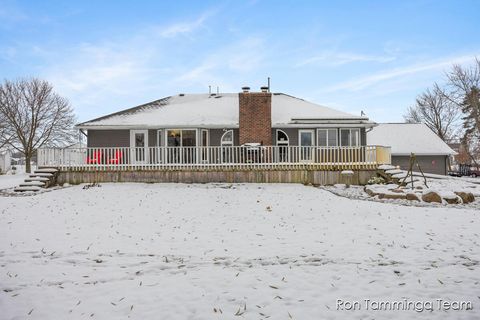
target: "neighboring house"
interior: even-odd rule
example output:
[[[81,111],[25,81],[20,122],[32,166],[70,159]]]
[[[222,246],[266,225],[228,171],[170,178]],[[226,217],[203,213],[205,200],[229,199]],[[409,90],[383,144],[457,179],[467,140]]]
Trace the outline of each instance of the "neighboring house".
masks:
[[[0,151],[0,173],[2,174],[10,170],[11,166],[11,155],[10,151],[6,150],[2,151]]]
[[[367,143],[375,145],[387,145],[391,146],[392,165],[396,165],[403,169],[407,170],[409,166],[410,153],[414,153],[419,164],[422,170],[427,173],[446,175],[448,171],[449,161],[450,156],[456,154],[450,147],[424,124],[418,123],[382,123],[375,127],[367,133]],[[414,171],[419,170],[414,167]]]
[[[216,146],[236,146],[248,144],[257,144],[269,146],[366,146],[366,130],[376,125],[366,117],[353,115],[309,102],[283,93],[271,93],[263,86],[261,92],[250,92],[246,86],[241,93],[201,94],[178,94],[78,124],[77,127],[87,135],[87,147],[94,147],[193,147]]]

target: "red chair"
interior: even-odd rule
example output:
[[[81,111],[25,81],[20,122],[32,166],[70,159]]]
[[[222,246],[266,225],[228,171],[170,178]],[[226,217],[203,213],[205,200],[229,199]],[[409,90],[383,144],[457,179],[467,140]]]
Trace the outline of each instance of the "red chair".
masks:
[[[88,156],[87,154],[87,160],[86,158],[87,164],[100,164],[102,159],[102,152],[99,150],[91,152]]]
[[[110,158],[109,161],[110,164],[120,164],[123,156],[123,154],[121,150],[116,150],[115,153],[114,157]]]

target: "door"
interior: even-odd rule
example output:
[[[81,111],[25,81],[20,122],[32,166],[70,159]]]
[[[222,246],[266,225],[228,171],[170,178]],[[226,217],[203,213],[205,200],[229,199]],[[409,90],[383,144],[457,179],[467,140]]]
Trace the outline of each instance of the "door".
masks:
[[[148,130],[130,130],[130,139],[131,155],[132,163],[147,163],[148,155]]]
[[[313,162],[313,157],[312,146],[314,146],[314,130],[299,130],[299,160],[302,162]]]

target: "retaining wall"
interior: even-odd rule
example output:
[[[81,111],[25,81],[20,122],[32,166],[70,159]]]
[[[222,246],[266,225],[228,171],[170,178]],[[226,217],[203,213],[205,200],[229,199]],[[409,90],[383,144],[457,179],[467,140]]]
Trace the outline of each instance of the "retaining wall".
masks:
[[[132,182],[155,183],[267,183],[297,183],[321,185],[330,185],[340,183],[346,183],[354,185],[365,185],[370,178],[375,175],[376,170],[362,170],[354,171],[353,176],[349,177],[341,175],[341,171],[299,170],[274,170],[222,171],[188,171],[184,170],[180,171],[157,171],[59,171],[58,184],[68,183],[73,184],[100,182]]]

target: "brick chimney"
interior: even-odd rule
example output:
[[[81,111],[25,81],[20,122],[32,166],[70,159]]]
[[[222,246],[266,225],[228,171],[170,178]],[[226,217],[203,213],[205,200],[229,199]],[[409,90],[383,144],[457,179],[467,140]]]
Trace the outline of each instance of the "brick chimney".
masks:
[[[239,141],[240,145],[247,143],[260,143],[264,145],[272,145],[271,115],[271,102],[272,96],[270,92],[263,87],[261,88],[262,92],[250,92],[250,87],[243,87],[242,90],[239,94]]]

